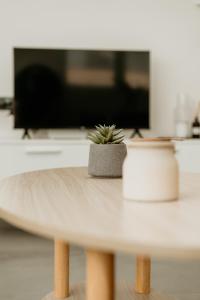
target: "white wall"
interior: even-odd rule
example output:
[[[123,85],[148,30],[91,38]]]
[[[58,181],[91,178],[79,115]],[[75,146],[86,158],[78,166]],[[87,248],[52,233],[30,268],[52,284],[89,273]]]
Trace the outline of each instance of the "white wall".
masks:
[[[196,7],[193,0],[0,0],[0,96],[13,96],[13,87],[12,80],[13,76],[12,51],[13,46],[41,47],[104,48],[129,49],[149,49],[152,53],[152,72],[151,76],[152,92],[151,121],[152,128],[160,134],[173,134],[173,111],[177,92],[188,92],[196,101],[200,99],[200,7]]]

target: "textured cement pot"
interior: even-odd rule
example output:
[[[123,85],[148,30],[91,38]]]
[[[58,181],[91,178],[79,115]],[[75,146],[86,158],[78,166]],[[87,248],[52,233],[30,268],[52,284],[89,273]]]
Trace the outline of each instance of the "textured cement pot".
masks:
[[[91,144],[90,147],[89,159],[88,172],[89,175],[100,177],[121,177],[122,175],[122,166],[127,153],[126,145],[124,143],[120,144]]]

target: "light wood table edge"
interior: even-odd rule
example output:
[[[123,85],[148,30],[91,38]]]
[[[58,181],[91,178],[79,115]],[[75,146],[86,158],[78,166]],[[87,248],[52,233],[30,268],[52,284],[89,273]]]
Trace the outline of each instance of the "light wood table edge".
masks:
[[[116,241],[115,243],[109,244],[109,239],[107,244],[102,243],[101,239],[96,239],[95,236],[85,236],[73,233],[63,232],[54,228],[46,227],[42,224],[35,223],[21,217],[17,217],[17,216],[4,210],[5,209],[0,208],[0,218],[19,228],[32,233],[39,236],[42,236],[49,239],[57,239],[61,240],[86,248],[97,249],[108,252],[120,252],[126,254],[136,255],[139,253],[144,256],[152,256],[160,258],[167,258],[177,260],[193,260],[200,259],[200,253],[199,249],[184,249],[171,248],[152,246],[145,246],[142,244],[133,243],[132,245],[121,245],[121,243]]]

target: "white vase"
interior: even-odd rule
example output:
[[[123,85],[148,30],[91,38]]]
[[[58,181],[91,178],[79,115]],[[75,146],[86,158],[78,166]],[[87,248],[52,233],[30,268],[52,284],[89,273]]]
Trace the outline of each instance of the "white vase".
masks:
[[[129,144],[127,146],[128,153],[123,166],[123,194],[125,198],[140,201],[169,201],[178,199],[179,193],[179,175],[178,164],[175,157],[174,144],[168,139],[158,139],[138,139],[134,140]]]

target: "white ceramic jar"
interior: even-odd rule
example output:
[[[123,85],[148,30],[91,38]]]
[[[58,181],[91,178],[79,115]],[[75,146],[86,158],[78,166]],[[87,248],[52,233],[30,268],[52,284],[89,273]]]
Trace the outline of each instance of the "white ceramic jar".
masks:
[[[123,166],[123,194],[125,198],[140,201],[169,201],[178,199],[179,193],[179,175],[178,164],[176,160],[174,146],[170,139],[162,139],[156,138],[154,139],[136,139],[127,145],[128,153]]]

